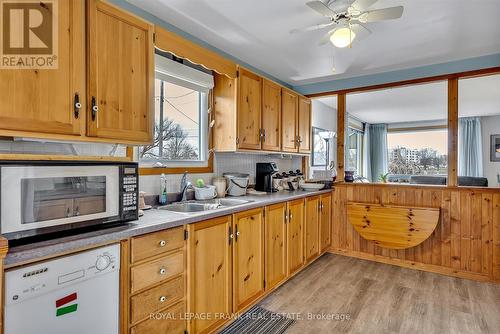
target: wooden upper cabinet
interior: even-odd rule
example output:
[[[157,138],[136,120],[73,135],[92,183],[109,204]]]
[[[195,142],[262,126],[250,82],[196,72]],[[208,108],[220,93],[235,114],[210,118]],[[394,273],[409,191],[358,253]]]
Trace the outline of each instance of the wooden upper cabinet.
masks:
[[[332,210],[332,193],[320,195],[320,251],[325,252],[331,245],[331,232]]]
[[[261,147],[261,121],[262,99],[262,78],[259,76],[242,68],[239,69],[238,84],[238,97],[237,110],[238,148],[243,149],[252,149],[259,150]]]
[[[282,151],[287,152],[297,152],[297,137],[298,109],[298,95],[294,92],[290,90],[283,88],[282,93]]]
[[[234,244],[233,247],[233,312],[240,311],[240,310],[254,301],[264,293],[264,229],[262,208],[255,209],[234,214],[233,219]]]
[[[262,149],[268,151],[280,151],[281,147],[281,87],[277,84],[264,78],[262,86],[262,99],[263,103],[262,112]]]
[[[189,307],[188,312],[192,314],[206,314],[208,318],[194,317],[189,319],[189,333],[209,333],[222,324],[225,320],[222,314],[229,316],[232,312],[231,287],[232,266],[231,259],[231,248],[229,235],[231,226],[231,216],[225,216],[187,226],[189,230],[188,261]]]
[[[85,101],[86,97],[85,84],[85,0],[58,1],[58,67],[54,69],[0,69],[0,134],[5,135],[16,135],[12,131],[23,136],[48,138],[49,134],[78,136],[82,135],[85,128]],[[75,108],[75,98],[82,104],[81,108]]]
[[[286,242],[286,203],[279,203],[265,208],[265,247],[266,279],[266,290],[269,290],[273,288],[287,277],[286,258],[287,251]]]
[[[319,196],[313,196],[305,199],[305,217],[307,217],[305,220],[305,257],[306,263],[311,261],[315,259],[319,254],[319,206],[320,200]]]
[[[287,235],[287,271],[288,275],[292,274],[301,268],[304,263],[304,236],[303,232],[304,230],[303,226],[304,220],[304,199],[298,199],[287,203],[288,214]]]
[[[89,90],[87,131],[89,136],[112,139],[118,142],[148,143],[152,141],[154,112],[154,53],[153,36],[154,26],[137,17],[99,0],[90,0],[88,14],[88,37],[89,41],[88,60],[88,86]]]
[[[298,129],[299,153],[310,153],[311,151],[311,100],[303,97],[299,97],[298,120]]]

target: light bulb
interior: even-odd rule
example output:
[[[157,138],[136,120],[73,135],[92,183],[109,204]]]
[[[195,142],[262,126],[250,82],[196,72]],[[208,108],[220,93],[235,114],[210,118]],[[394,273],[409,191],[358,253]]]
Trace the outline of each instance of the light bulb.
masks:
[[[330,37],[330,41],[331,41],[333,45],[339,48],[343,48],[349,46],[355,38],[356,34],[349,28],[346,27],[335,30],[333,33]]]

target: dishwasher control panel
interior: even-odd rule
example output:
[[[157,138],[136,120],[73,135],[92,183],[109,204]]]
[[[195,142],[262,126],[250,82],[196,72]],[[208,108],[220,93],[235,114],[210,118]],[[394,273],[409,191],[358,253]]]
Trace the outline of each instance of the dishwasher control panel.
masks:
[[[39,295],[103,275],[119,270],[120,266],[120,244],[116,244],[99,248],[63,257],[16,269],[10,270],[5,272],[5,305],[12,304],[36,297]]]

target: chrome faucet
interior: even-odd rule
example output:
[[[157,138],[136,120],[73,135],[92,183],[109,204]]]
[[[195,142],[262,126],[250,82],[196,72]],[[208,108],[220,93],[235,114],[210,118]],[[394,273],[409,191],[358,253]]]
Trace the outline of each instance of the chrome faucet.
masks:
[[[182,177],[181,180],[180,190],[181,194],[181,201],[186,201],[187,199],[186,193],[189,188],[192,188],[192,183],[188,181],[187,180],[187,172],[185,172]]]

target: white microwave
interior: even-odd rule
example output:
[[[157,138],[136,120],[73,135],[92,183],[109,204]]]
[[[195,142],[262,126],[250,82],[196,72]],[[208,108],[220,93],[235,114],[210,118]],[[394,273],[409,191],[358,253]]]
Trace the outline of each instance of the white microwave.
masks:
[[[90,226],[129,221],[138,218],[137,202],[138,198],[138,170],[137,163],[128,163],[52,161],[1,161],[0,166],[0,233],[10,240],[15,240],[57,232],[67,231]]]

